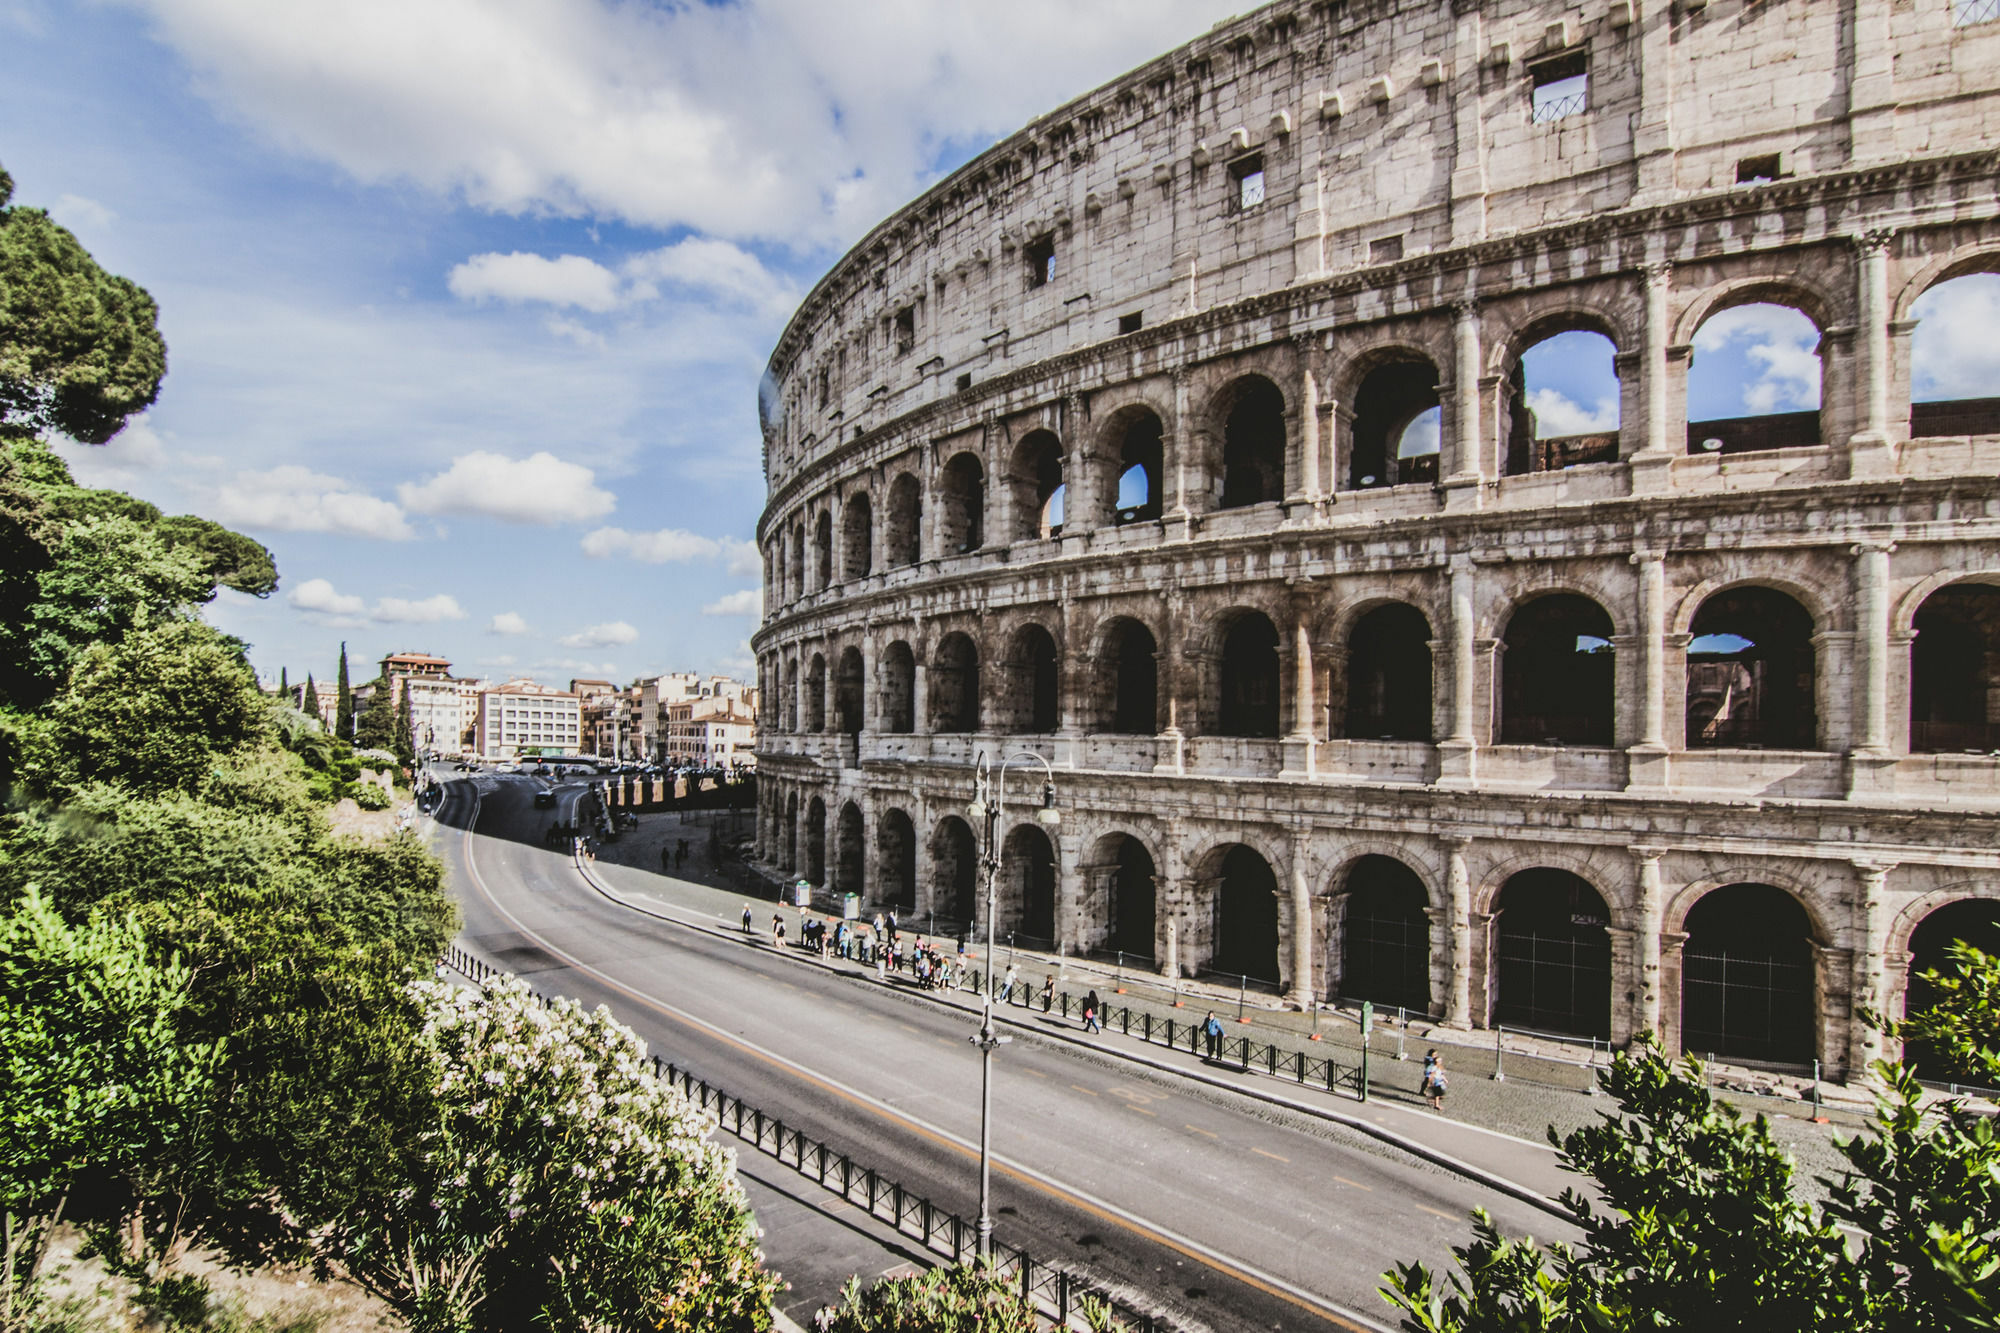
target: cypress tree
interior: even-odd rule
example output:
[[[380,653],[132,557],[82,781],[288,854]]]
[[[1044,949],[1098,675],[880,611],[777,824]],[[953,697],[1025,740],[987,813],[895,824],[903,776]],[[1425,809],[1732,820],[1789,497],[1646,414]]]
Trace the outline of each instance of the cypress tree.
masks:
[[[301,697],[301,710],[316,721],[321,719],[318,696],[314,679],[309,672]]]
[[[413,733],[413,719],[410,693],[406,681],[400,695],[395,721],[394,752],[405,767],[413,766],[415,761],[415,739]],[[388,682],[393,689],[394,681]]]
[[[288,703],[291,703],[291,693],[288,682],[288,673],[286,668],[282,666],[278,691],[278,695]]]
[[[351,690],[346,646],[344,640],[341,645],[336,686],[336,700],[335,735],[343,739],[352,740],[354,731],[354,704]]]

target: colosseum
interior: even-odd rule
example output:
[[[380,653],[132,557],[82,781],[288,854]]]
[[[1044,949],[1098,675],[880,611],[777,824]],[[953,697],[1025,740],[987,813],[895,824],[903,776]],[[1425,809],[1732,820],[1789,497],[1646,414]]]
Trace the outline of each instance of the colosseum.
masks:
[[[1278,0],[1065,105],[984,152],[877,227],[809,293],[773,353],[763,396],[765,617],[754,641],[765,700],[757,855],[776,872],[958,922],[974,915],[981,833],[966,819],[977,756],[1033,752],[1055,768],[1060,828],[1039,824],[1040,767],[1011,773],[997,921],[1002,934],[1070,955],[1115,951],[1177,976],[1244,975],[1293,1003],[1371,998],[1463,1029],[1497,1025],[1621,1043],[1639,1032],[1741,1062],[1861,1072],[1884,1045],[1859,1009],[1895,1010],[1948,940],[2000,938],[2000,398],[1948,386],[1924,361],[1978,353],[1963,324],[1921,321],[2000,274],[2000,0]],[[1750,334],[1751,356],[1790,387],[1722,402]],[[1548,385],[1600,372],[1606,400],[1580,423]]]

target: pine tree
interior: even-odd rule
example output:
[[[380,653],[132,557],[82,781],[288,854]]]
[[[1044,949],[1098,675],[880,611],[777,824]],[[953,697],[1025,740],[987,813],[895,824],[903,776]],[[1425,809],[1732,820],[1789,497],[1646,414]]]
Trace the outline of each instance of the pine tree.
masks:
[[[301,711],[318,721],[321,717],[319,702],[316,685],[310,672],[302,692]]]
[[[354,732],[354,703],[351,690],[346,645],[344,640],[341,645],[336,688],[336,711],[334,731],[337,737],[352,740]]]
[[[278,688],[278,696],[289,704],[291,701],[291,693],[288,681],[288,673],[286,668],[281,666],[280,682]]]

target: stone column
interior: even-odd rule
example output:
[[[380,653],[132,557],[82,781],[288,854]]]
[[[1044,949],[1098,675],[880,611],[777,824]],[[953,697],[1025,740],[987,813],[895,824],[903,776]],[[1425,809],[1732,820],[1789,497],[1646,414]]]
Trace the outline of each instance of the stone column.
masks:
[[[1629,849],[1635,858],[1637,874],[1636,912],[1633,944],[1635,989],[1631,1024],[1633,1033],[1660,1033],[1661,1001],[1661,935],[1664,894],[1660,865],[1665,848],[1636,846]]]
[[[1671,288],[1671,266],[1663,262],[1642,265],[1640,276],[1644,305],[1643,339],[1639,359],[1641,418],[1638,450],[1630,459],[1630,486],[1633,494],[1662,491],[1669,486],[1672,460],[1686,448],[1676,448],[1671,432],[1668,359],[1670,338],[1669,303]]]
[[[1664,554],[1656,551],[1640,551],[1629,558],[1636,571],[1638,620],[1638,713],[1636,724],[1637,743],[1628,750],[1628,788],[1657,789],[1668,785],[1668,750],[1665,737],[1665,683],[1666,671]]]
[[[1858,288],[1858,324],[1856,342],[1857,375],[1855,412],[1856,431],[1848,440],[1849,476],[1879,476],[1895,471],[1895,437],[1888,414],[1893,366],[1890,345],[1890,312],[1887,285],[1887,257],[1894,233],[1879,229],[1855,238]]]
[[[1478,306],[1468,298],[1455,304],[1454,345],[1451,398],[1452,406],[1452,427],[1443,444],[1446,454],[1439,460],[1447,510],[1477,508],[1481,502],[1481,485],[1485,478],[1481,433],[1480,346]]]
[[[1177,368],[1172,372],[1173,394],[1173,416],[1165,444],[1164,470],[1170,475],[1162,480],[1170,483],[1171,491],[1163,514],[1166,536],[1185,540],[1190,534],[1192,512],[1188,502],[1189,468],[1188,454],[1194,446],[1194,431],[1189,418],[1189,399],[1186,369]]]
[[[1474,725],[1476,672],[1474,587],[1476,576],[1469,556],[1453,556],[1449,573],[1449,637],[1451,684],[1450,726],[1446,738],[1438,743],[1440,784],[1471,785],[1475,778],[1477,740]]]
[[[1449,977],[1444,1020],[1446,1026],[1463,1029],[1473,1026],[1471,999],[1472,948],[1471,889],[1466,852],[1470,838],[1452,835],[1443,839],[1446,850],[1446,887],[1449,916],[1448,933],[1450,952]]]
[[[1853,746],[1849,756],[1848,788],[1850,793],[1881,793],[1892,785],[1896,758],[1888,750],[1889,566],[1894,543],[1866,542],[1853,545],[1856,604],[1856,626],[1852,645],[1854,717],[1852,723]]]
[[[1154,773],[1179,774],[1185,770],[1185,733],[1180,724],[1185,701],[1183,697],[1186,672],[1182,657],[1184,630],[1182,623],[1186,610],[1185,598],[1176,590],[1170,590],[1162,600],[1162,632],[1158,660],[1161,669],[1156,673],[1157,687],[1165,693],[1165,725],[1157,740]]]
[[[1295,521],[1309,516],[1324,497],[1320,473],[1319,402],[1318,378],[1308,362],[1311,340],[1308,335],[1293,339],[1301,362],[1300,385],[1298,400],[1298,429],[1294,465],[1290,472],[1295,481],[1286,498],[1287,518]]]
[[[1293,617],[1293,717],[1291,730],[1281,743],[1283,761],[1281,777],[1310,778],[1315,774],[1316,737],[1315,733],[1314,660],[1310,629],[1310,595],[1302,589],[1294,593]]]
[[[1314,982],[1314,922],[1313,899],[1306,869],[1310,831],[1304,828],[1295,828],[1292,833],[1290,850],[1291,948],[1291,969],[1289,1001],[1305,1012],[1316,1002],[1317,992]]]
[[[1883,1033],[1860,1020],[1863,1007],[1883,1013],[1889,989],[1885,972],[1890,911],[1886,899],[1890,865],[1858,861],[1853,863],[1858,880],[1853,912],[1854,947],[1850,988],[1852,1017],[1849,1025],[1846,1079],[1873,1078],[1872,1065],[1886,1055]]]

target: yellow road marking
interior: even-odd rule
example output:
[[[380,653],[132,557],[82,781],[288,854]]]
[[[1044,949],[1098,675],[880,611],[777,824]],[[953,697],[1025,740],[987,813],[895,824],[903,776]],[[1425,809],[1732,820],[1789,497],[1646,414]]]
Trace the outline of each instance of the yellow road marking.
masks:
[[[1072,1083],[1068,1086],[1075,1090],[1094,1097],[1096,1097],[1100,1094],[1092,1090]]]
[[[1417,1204],[1418,1210],[1454,1222],[1461,1220],[1460,1215],[1423,1205]]]
[[[1211,1138],[1219,1140],[1219,1135],[1214,1132],[1188,1124],[1183,1127],[1191,1131]]]
[[[1342,1176],[1336,1175],[1332,1177],[1336,1182],[1366,1192],[1372,1192],[1372,1187],[1366,1186]]]
[[[1138,1113],[1156,1117],[1156,1113],[1138,1105],[1127,1103],[1129,1109]]]
[[[1278,1154],[1272,1153],[1262,1149],[1253,1147],[1251,1150],[1260,1155],[1282,1162],[1289,1163],[1289,1159]]]

